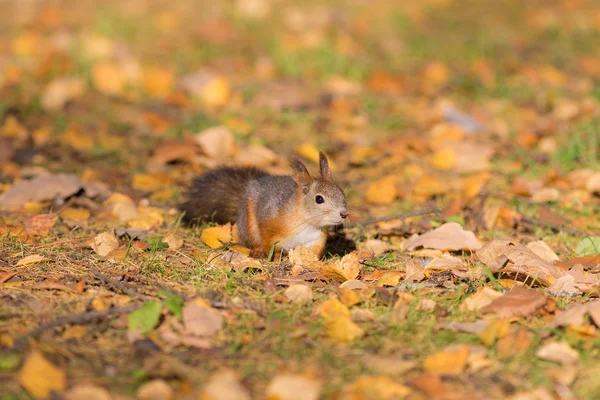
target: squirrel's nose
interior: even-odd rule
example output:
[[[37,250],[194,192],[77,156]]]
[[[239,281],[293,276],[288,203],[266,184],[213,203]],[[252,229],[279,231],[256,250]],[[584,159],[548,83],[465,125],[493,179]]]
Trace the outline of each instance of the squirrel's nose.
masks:
[[[348,215],[348,211],[347,209],[343,209],[340,213],[341,218],[345,219]]]

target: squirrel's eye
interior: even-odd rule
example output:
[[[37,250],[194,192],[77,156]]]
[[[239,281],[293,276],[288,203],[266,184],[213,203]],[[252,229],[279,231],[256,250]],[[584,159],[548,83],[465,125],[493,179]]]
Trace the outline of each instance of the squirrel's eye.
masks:
[[[317,195],[315,199],[316,203],[319,204],[325,203],[324,202],[325,200],[324,199],[321,195]]]

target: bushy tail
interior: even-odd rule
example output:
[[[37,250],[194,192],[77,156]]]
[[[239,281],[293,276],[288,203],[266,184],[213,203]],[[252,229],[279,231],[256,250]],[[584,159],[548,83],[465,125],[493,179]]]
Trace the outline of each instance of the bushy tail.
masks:
[[[247,182],[268,175],[265,171],[251,167],[221,167],[207,172],[195,178],[192,182],[186,202],[180,206],[180,210],[185,211],[184,221],[188,223],[197,223],[201,221],[212,221],[222,224],[229,222],[233,223],[237,221],[242,200]]]

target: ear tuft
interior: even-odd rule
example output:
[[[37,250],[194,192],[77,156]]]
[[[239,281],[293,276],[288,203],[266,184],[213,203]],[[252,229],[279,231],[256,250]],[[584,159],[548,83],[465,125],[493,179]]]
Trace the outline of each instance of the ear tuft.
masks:
[[[319,152],[319,159],[320,171],[321,175],[324,180],[330,181],[332,180],[331,175],[331,170],[329,166],[328,160],[324,153],[323,152]]]
[[[290,162],[290,167],[295,171],[293,178],[294,180],[299,186],[302,190],[304,194],[308,193],[313,180],[303,162],[298,158],[293,158]]]

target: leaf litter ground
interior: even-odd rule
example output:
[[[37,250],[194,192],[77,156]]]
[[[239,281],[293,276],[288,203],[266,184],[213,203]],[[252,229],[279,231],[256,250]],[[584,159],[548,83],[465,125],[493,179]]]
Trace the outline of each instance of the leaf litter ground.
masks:
[[[3,400],[32,398],[251,399],[595,398],[600,396],[598,357],[600,242],[599,98],[598,11],[593,2],[505,4],[430,0],[422,3],[284,2],[276,6],[266,0],[243,0],[215,5],[200,14],[196,2],[182,0],[173,6],[150,0],[127,3],[61,2],[26,6],[14,1],[2,16],[0,79],[0,376]],[[352,221],[331,233],[327,257],[320,261],[307,249],[297,248],[289,256],[255,259],[235,242],[236,226],[183,227],[177,208],[193,175],[220,164],[260,166],[274,173],[289,173],[288,157],[301,156],[314,171],[320,149],[330,156],[334,176],[347,193]]]

